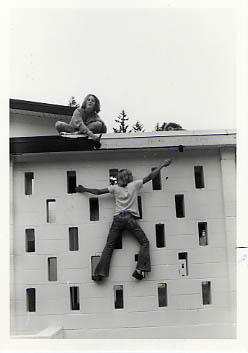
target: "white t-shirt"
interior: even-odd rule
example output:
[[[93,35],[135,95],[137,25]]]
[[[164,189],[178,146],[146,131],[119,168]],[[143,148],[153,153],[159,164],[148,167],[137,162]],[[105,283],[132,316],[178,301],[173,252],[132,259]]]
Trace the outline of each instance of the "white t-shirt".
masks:
[[[137,198],[139,190],[142,188],[143,184],[143,180],[135,180],[135,181],[128,183],[126,187],[121,187],[118,185],[112,185],[108,187],[109,192],[114,195],[115,199],[115,209],[114,216],[120,214],[120,212],[125,211],[132,213],[135,216],[139,217],[138,203]]]

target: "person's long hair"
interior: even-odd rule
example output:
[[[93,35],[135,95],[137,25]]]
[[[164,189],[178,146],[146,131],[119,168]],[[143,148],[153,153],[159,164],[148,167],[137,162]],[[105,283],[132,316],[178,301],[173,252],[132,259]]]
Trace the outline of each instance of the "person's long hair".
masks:
[[[98,98],[94,95],[92,94],[88,94],[84,99],[84,100],[81,106],[81,109],[85,110],[86,106],[86,102],[87,100],[90,96],[94,97],[95,101],[94,111],[97,113],[101,112],[100,111],[100,102]]]
[[[119,186],[124,187],[129,183],[133,181],[133,177],[132,172],[128,169],[120,169],[122,170],[118,171],[117,182]]]

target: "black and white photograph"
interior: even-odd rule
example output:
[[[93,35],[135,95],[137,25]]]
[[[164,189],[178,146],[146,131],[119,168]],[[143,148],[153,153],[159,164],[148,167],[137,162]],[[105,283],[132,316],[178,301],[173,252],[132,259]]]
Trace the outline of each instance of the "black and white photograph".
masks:
[[[237,242],[237,158],[238,98],[240,14],[237,8],[225,6],[190,6],[176,6],[177,1],[166,1],[166,6],[125,6],[82,6],[12,7],[9,11],[9,236],[9,334],[12,341],[55,339],[93,340],[98,346],[103,339],[135,341],[151,339],[155,350],[157,340],[216,340],[237,339],[237,268],[241,262],[247,268],[246,242]]]

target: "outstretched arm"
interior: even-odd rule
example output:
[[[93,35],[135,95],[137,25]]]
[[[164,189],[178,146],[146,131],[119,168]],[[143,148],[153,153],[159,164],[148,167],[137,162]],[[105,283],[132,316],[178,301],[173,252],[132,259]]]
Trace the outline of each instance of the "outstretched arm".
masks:
[[[143,184],[144,184],[151,180],[155,178],[163,167],[168,167],[166,166],[170,165],[170,164],[172,160],[170,159],[168,159],[164,161],[160,166],[155,169],[145,177],[143,179]]]
[[[73,113],[73,115],[71,121],[71,125],[79,129],[80,133],[85,134],[90,137],[94,140],[98,140],[99,138],[87,127],[83,121],[81,114],[81,113],[80,109],[75,109]]]
[[[81,193],[86,192],[91,193],[97,195],[99,195],[109,193],[109,192],[108,188],[101,189],[87,188],[81,185],[80,185],[75,188],[75,191]]]

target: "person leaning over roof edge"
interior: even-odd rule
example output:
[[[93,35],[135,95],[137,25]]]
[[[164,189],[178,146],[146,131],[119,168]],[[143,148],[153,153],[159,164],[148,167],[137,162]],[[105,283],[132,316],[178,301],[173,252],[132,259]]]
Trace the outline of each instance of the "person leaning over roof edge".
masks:
[[[123,169],[118,172],[117,180],[117,184],[101,189],[87,188],[81,185],[80,185],[75,188],[76,192],[82,193],[86,192],[98,195],[110,193],[114,196],[115,202],[115,210],[111,227],[108,235],[106,244],[104,248],[99,262],[94,273],[93,280],[98,281],[102,280],[104,277],[108,277],[111,258],[116,242],[121,235],[122,231],[127,230],[131,232],[140,244],[140,250],[138,256],[138,260],[136,268],[132,275],[134,277],[139,280],[143,279],[143,272],[150,272],[151,270],[149,247],[149,242],[144,232],[138,224],[136,219],[139,218],[139,214],[137,198],[137,194],[144,184],[156,177],[161,169],[170,165],[172,159],[166,159],[160,166],[156,168],[145,177],[143,179],[133,180],[132,172],[128,169]]]

